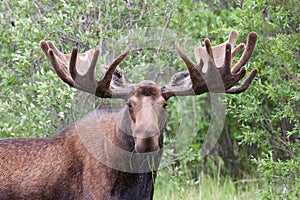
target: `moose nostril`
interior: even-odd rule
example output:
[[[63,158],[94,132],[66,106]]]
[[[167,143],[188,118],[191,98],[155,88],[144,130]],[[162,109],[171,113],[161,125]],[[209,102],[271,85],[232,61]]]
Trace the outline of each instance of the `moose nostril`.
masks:
[[[144,153],[156,151],[159,149],[158,138],[159,137],[153,137],[149,138],[136,138],[135,141],[136,142],[135,147],[136,152],[140,153]]]

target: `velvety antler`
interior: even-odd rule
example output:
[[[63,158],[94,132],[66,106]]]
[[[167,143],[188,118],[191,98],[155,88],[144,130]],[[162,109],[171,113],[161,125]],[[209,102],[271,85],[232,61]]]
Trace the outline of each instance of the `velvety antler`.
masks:
[[[125,58],[130,51],[131,47],[129,46],[113,61],[105,71],[104,77],[99,81],[96,80],[95,73],[95,69],[99,53],[99,50],[90,50],[82,54],[78,54],[78,49],[74,47],[71,54],[64,54],[59,51],[51,41],[41,41],[40,46],[44,53],[50,60],[56,72],[62,80],[72,87],[74,87],[78,89],[95,95],[99,97],[106,98],[127,98],[132,91],[132,87],[123,84],[122,87],[110,87],[114,74],[123,78],[116,69],[117,65]],[[84,71],[85,74],[80,74],[79,71]]]
[[[234,87],[235,84],[244,77],[246,73],[246,69],[244,66],[250,58],[255,48],[257,39],[257,35],[255,32],[251,32],[248,36],[246,47],[241,57],[232,69],[231,67],[233,58],[237,53],[243,49],[245,45],[241,44],[234,48],[238,35],[238,31],[232,31],[229,37],[228,41],[216,46],[211,46],[209,39],[205,39],[205,47],[197,47],[194,51],[197,62],[197,64],[193,63],[185,54],[181,49],[177,43],[175,47],[181,57],[187,66],[188,71],[185,71],[177,73],[173,76],[169,84],[162,87],[162,89],[165,97],[168,98],[172,96],[177,96],[198,95],[207,92],[221,92],[233,94],[242,92],[248,88],[258,71],[257,69],[252,70],[249,76],[241,86]]]

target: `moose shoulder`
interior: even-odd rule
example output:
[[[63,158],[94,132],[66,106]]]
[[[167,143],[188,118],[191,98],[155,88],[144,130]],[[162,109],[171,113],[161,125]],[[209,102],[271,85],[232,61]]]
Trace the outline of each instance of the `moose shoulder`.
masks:
[[[239,86],[235,86],[246,74],[245,65],[253,53],[257,39],[257,34],[253,32],[249,34],[246,46],[241,44],[234,48],[238,35],[238,31],[232,31],[227,41],[217,46],[211,46],[210,41],[205,39],[205,47],[198,47],[194,50],[197,63],[193,63],[183,52],[176,43],[176,49],[189,70],[176,73],[171,79],[169,84],[161,86],[152,81],[143,81],[136,84],[129,82],[122,71],[116,68],[131,50],[129,46],[108,66],[102,68],[104,75],[102,79],[96,80],[94,73],[99,52],[98,50],[90,50],[82,54],[78,54],[78,49],[74,47],[71,54],[62,54],[51,41],[40,41],[41,48],[52,64],[59,77],[70,86],[95,95],[101,98],[120,98],[126,100],[126,106],[119,111],[96,110],[61,132],[52,137],[37,139],[5,139],[0,141],[0,199],[100,199],[131,199],[153,199],[154,184],[163,148],[163,132],[166,121],[166,104],[169,98],[176,96],[199,95],[206,92],[219,92],[231,94],[241,93],[247,89],[258,71],[254,69],[244,83]],[[232,67],[232,58],[245,47],[245,49],[239,61]],[[84,75],[80,74],[77,70],[86,71]]]

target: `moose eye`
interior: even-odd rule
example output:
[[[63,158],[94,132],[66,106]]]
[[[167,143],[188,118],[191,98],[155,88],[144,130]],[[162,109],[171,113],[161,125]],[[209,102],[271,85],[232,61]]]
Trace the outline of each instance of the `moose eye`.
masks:
[[[126,103],[128,107],[128,108],[132,108],[132,104],[128,102],[129,103]]]
[[[163,108],[166,108],[168,104],[166,103],[164,103],[163,106]]]

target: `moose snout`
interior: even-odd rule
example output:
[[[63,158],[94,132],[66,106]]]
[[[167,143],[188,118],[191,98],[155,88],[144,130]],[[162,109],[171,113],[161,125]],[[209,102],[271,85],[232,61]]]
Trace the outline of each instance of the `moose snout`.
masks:
[[[140,125],[134,128],[133,132],[133,136],[139,138],[147,138],[152,137],[159,134],[160,132],[158,125],[154,124],[140,124]]]
[[[148,124],[150,125],[141,125],[135,128],[133,132],[133,135],[135,139],[135,149],[138,153],[142,153],[155,151],[159,149],[159,141],[160,131],[157,125],[153,124]]]
[[[152,137],[146,138],[135,138],[135,148],[136,152],[140,153],[144,153],[151,152],[155,151],[159,149],[159,135],[157,135]]]

